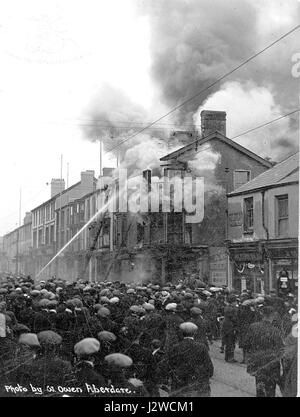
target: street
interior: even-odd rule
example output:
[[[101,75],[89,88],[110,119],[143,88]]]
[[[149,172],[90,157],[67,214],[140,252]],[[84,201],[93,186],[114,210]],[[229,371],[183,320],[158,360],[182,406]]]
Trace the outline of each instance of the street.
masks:
[[[239,362],[231,364],[224,361],[224,354],[220,353],[220,341],[215,341],[210,347],[210,355],[214,365],[214,375],[211,379],[211,397],[255,397],[255,379],[246,372],[246,365],[240,363],[242,359],[242,353],[238,347],[235,351],[235,359]],[[277,386],[276,397],[281,397],[281,394]]]

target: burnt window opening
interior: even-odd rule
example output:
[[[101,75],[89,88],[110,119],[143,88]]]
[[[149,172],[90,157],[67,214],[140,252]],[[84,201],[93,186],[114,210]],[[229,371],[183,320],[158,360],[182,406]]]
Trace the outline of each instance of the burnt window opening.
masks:
[[[168,230],[167,239],[167,243],[182,244],[183,242],[183,214],[181,213],[176,213],[174,212],[167,215],[167,232]]]

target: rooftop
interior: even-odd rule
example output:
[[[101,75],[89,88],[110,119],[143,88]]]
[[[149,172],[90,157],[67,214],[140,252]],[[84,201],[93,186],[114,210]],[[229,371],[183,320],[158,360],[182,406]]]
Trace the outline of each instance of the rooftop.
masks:
[[[273,187],[277,185],[286,184],[288,183],[299,182],[299,151],[297,153],[287,158],[270,169],[259,175],[252,180],[241,186],[229,194],[227,196],[234,196],[232,195],[242,194],[258,189]]]

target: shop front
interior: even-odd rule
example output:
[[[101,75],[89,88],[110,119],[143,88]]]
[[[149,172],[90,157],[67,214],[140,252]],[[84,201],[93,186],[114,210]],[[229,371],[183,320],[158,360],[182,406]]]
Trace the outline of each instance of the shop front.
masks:
[[[257,243],[247,244],[231,244],[229,247],[229,252],[232,275],[232,286],[234,290],[240,293],[244,290],[248,290],[254,293],[258,293],[263,294],[269,290],[266,277],[268,276],[268,265],[265,259],[261,244]]]
[[[270,287],[274,290],[283,294],[288,293],[297,294],[298,288],[298,243],[297,239],[287,239],[285,240],[276,240],[265,242],[265,249],[266,255],[270,260],[270,266],[271,270],[270,279]]]

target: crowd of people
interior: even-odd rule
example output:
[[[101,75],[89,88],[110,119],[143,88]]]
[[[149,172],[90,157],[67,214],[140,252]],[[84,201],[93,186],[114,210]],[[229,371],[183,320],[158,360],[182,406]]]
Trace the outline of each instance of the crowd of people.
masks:
[[[179,397],[194,396],[207,397],[211,395],[210,380],[215,372],[210,353],[212,344],[219,343],[219,348],[228,364],[236,362],[235,351],[237,344],[243,351],[242,362],[246,364],[246,371],[255,378],[257,396],[273,397],[278,385],[283,396],[297,396],[297,298],[291,294],[283,299],[272,293],[268,295],[254,294],[245,290],[240,295],[223,287],[189,287],[183,283],[149,284],[126,283],[117,281],[92,283],[82,281],[70,282],[54,277],[45,281],[34,282],[30,276],[25,277],[5,277],[0,284],[0,396],[25,395],[63,396],[162,396]]]

